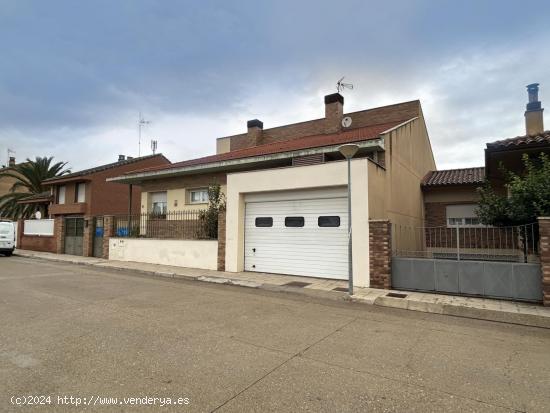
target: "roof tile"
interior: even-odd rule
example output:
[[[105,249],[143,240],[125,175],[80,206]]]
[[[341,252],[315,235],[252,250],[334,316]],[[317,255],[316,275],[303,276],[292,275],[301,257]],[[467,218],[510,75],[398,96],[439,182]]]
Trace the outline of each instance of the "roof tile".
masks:
[[[376,139],[382,133],[404,122],[399,121],[358,128],[331,134],[317,135],[309,136],[261,145],[228,152],[180,162],[165,166],[152,167],[128,173],[127,175],[152,171],[167,170],[212,163],[280,153],[306,149]]]
[[[449,170],[431,171],[425,176],[422,182],[422,186],[427,187],[454,185],[474,185],[483,183],[485,176],[485,167],[475,167],[473,168],[453,169]]]
[[[541,146],[550,145],[550,131],[546,131],[542,133],[535,135],[525,135],[507,139],[496,141],[491,143],[487,143],[487,149],[492,150],[506,149],[508,148],[532,146]]]

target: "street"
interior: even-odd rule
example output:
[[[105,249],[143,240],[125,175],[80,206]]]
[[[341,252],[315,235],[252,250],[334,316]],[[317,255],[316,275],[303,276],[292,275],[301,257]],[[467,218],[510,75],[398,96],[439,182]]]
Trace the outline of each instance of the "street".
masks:
[[[118,271],[17,257],[0,257],[0,411],[73,411],[282,412],[381,412],[550,411],[550,330],[370,306],[287,293],[144,276]],[[16,406],[27,396],[44,396],[39,405]]]

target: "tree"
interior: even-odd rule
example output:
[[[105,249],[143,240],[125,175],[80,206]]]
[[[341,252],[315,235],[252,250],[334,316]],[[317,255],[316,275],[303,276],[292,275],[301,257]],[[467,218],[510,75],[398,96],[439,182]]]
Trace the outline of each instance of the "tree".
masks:
[[[221,192],[221,188],[219,184],[213,184],[209,186],[208,191],[209,202],[207,210],[200,211],[199,218],[202,224],[203,235],[209,238],[215,239],[218,235],[218,216],[220,212],[225,210],[225,196],[223,192]]]
[[[488,181],[483,188],[478,189],[481,198],[477,212],[483,224],[496,226],[529,224],[537,221],[537,217],[550,215],[550,159],[547,154],[541,153],[539,158],[534,161],[525,153],[522,158],[525,167],[523,175],[517,174],[503,169],[508,196],[500,195],[495,192]]]
[[[27,158],[26,162],[11,167],[4,171],[0,172],[0,178],[10,178],[15,179],[15,181],[7,194],[0,196],[0,216],[13,219],[25,218],[29,218],[37,211],[42,209],[43,217],[47,213],[41,205],[31,204],[21,204],[17,202],[29,196],[42,194],[48,190],[43,184],[44,180],[64,175],[71,172],[65,168],[68,163],[62,162],[52,163],[54,157],[36,157],[35,161]]]

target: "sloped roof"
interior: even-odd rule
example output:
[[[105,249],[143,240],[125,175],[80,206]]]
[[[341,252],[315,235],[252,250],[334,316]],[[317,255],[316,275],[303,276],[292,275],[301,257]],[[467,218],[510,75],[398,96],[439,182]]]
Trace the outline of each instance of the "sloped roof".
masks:
[[[424,187],[460,185],[471,185],[482,184],[485,177],[485,167],[474,167],[472,168],[453,169],[447,170],[431,171],[423,178],[422,185]]]
[[[79,171],[48,179],[43,182],[45,184],[52,184],[57,182],[61,182],[75,178],[89,175],[111,169],[135,163],[152,158],[157,157],[162,157],[166,159],[163,154],[153,154],[155,155],[150,155],[128,159],[98,166]]]
[[[550,131],[545,131],[540,134],[534,135],[525,135],[507,139],[495,141],[486,145],[488,150],[498,150],[513,149],[527,147],[550,146]]]
[[[334,145],[376,139],[384,132],[395,127],[404,121],[396,121],[394,122],[386,123],[348,130],[330,134],[314,135],[256,146],[228,152],[184,161],[165,166],[159,166],[147,168],[137,171],[127,173],[126,175],[151,171],[167,170],[231,160],[234,160],[273,154]]]

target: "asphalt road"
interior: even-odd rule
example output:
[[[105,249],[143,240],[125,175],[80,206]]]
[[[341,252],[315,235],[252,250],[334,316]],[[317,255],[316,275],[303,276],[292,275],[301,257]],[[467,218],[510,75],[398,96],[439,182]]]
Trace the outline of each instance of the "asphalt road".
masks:
[[[298,412],[378,412],[550,411],[550,330],[405,311],[246,288],[146,277],[129,273],[15,257],[0,257],[0,411],[46,412],[108,411],[185,412]],[[32,406],[15,406],[29,400],[43,404]],[[166,405],[167,398],[180,405]],[[107,407],[97,403],[116,403]]]

